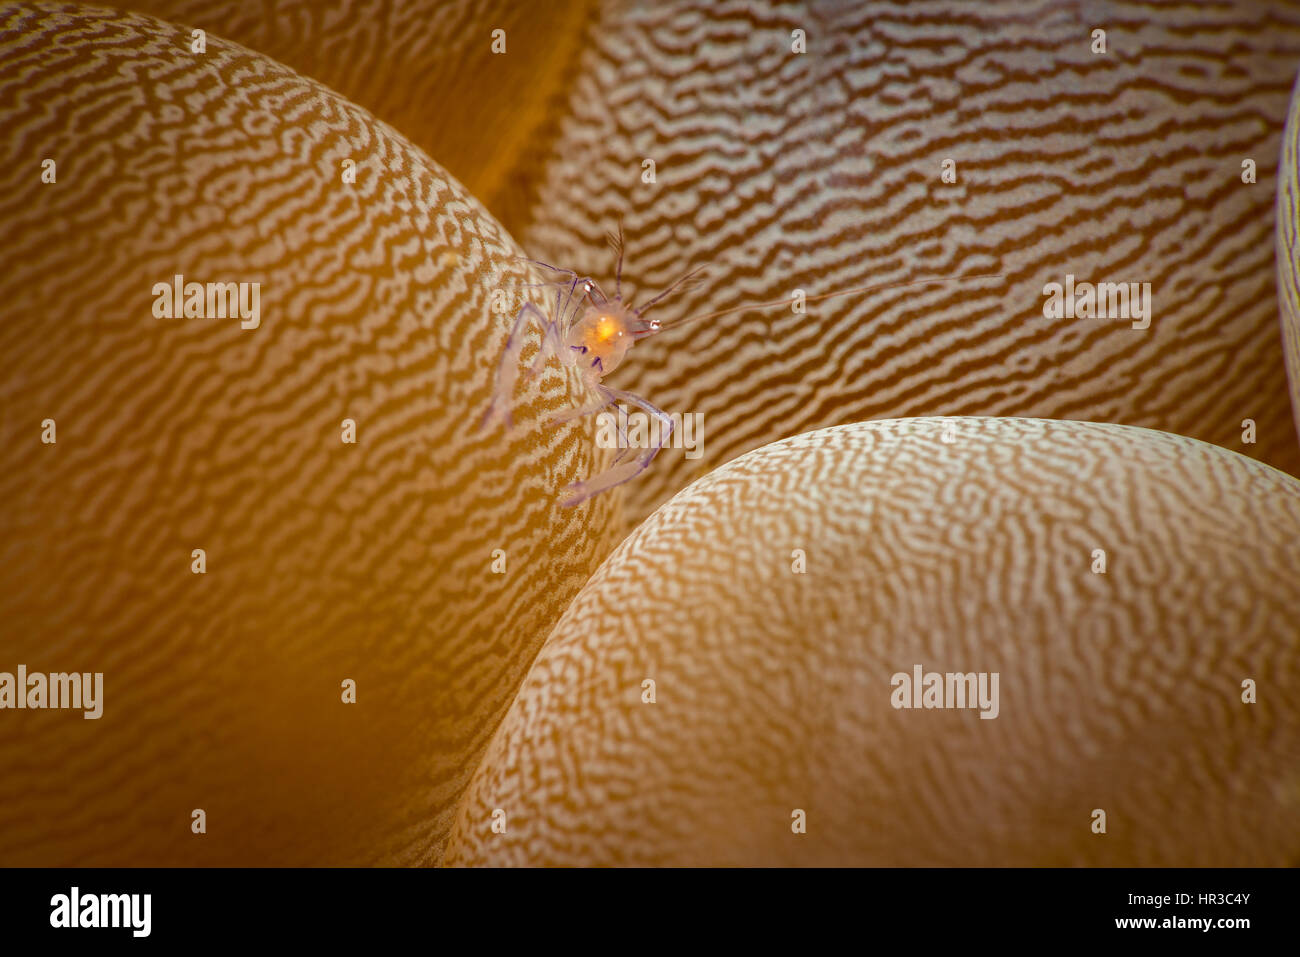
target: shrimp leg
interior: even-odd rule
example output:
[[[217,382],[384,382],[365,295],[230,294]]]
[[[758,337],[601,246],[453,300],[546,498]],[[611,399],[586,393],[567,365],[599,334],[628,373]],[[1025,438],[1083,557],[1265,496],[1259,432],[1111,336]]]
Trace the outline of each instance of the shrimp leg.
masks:
[[[564,269],[536,260],[520,257],[520,261],[530,263],[545,268],[567,278],[563,280],[558,280],[561,284],[571,278],[576,281],[575,285],[580,284],[588,286],[599,295],[598,305],[609,301],[609,297],[605,294],[597,282],[589,277],[581,276],[573,270]]]
[[[548,353],[559,355],[563,360],[563,340],[555,323],[549,320],[537,306],[530,302],[525,302],[518,312],[504,352],[498,366],[493,399],[479,426],[479,431],[485,431],[498,419],[504,422],[508,430],[513,428],[511,406],[519,370],[519,362],[524,342],[524,332],[530,317],[535,318],[542,326],[542,343],[538,355],[528,370],[530,376],[540,368]]]
[[[585,405],[554,414],[549,420],[554,425],[597,413],[610,406],[612,400],[604,394],[603,386],[595,385],[598,398]],[[618,406],[614,406],[615,423],[619,439],[618,452],[611,462],[611,467],[622,461],[631,450],[625,421],[626,417]]]
[[[600,305],[607,300],[595,281],[571,271],[565,271],[572,279],[566,278],[519,284],[524,287],[557,287],[556,298],[555,323],[562,330],[567,330],[585,302],[589,300],[596,305]],[[580,285],[584,287],[581,294],[575,296]],[[600,295],[598,300],[593,293]]]
[[[607,405],[620,401],[637,406],[658,419],[661,425],[657,441],[636,455],[632,460],[614,466],[592,479],[576,482],[566,487],[570,495],[559,504],[567,507],[576,505],[595,495],[632,479],[650,465],[653,459],[669,440],[673,430],[673,424],[670,416],[644,399],[629,393],[598,385],[597,390]]]

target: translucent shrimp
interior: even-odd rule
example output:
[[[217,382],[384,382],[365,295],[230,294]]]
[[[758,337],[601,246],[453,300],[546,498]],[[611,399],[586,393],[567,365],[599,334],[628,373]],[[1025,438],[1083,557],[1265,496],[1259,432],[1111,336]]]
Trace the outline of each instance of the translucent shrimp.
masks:
[[[649,309],[696,278],[702,270],[692,270],[639,308],[621,297],[621,271],[623,259],[623,239],[621,227],[617,236],[608,237],[616,252],[615,294],[608,297],[593,279],[534,260],[526,260],[564,277],[541,284],[557,286],[555,318],[551,321],[536,304],[527,301],[518,312],[498,368],[495,394],[481,426],[486,429],[499,419],[511,426],[510,409],[525,332],[530,320],[535,320],[542,329],[542,345],[526,374],[535,375],[551,355],[569,367],[578,368],[593,398],[590,403],[552,417],[556,423],[596,413],[618,402],[640,408],[661,423],[655,440],[634,454],[620,420],[620,447],[610,468],[602,474],[568,486],[562,506],[573,506],[631,479],[647,468],[671,437],[674,423],[669,415],[639,396],[604,385],[603,378],[617,368],[633,344],[661,330],[658,320],[644,318]]]
[[[621,225],[617,234],[607,237],[616,254],[614,296],[607,296],[593,279],[534,260],[524,260],[557,274],[562,278],[527,285],[556,286],[555,318],[550,320],[536,304],[526,301],[517,314],[498,367],[494,396],[479,428],[486,429],[499,420],[512,427],[510,410],[528,321],[535,320],[542,330],[542,346],[525,375],[535,375],[551,355],[569,367],[579,369],[593,400],[551,418],[557,423],[597,413],[618,401],[642,409],[661,423],[654,441],[634,454],[619,416],[619,449],[609,469],[597,476],[568,485],[561,506],[575,506],[600,493],[631,480],[645,470],[671,438],[673,427],[672,417],[643,398],[605,385],[602,379],[615,370],[635,343],[668,328],[736,312],[792,304],[794,298],[744,305],[665,323],[644,317],[646,312],[671,294],[684,288],[699,278],[703,268],[690,271],[639,308],[621,298],[621,282],[624,246]],[[999,273],[975,276],[931,279],[858,287],[805,298],[806,302],[880,289],[966,279],[1002,278]]]

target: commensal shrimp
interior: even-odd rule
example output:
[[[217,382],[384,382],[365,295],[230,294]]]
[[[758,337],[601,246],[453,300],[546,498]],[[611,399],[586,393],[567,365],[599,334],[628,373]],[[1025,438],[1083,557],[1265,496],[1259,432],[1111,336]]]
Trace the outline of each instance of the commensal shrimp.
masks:
[[[593,401],[550,418],[556,423],[594,414],[619,401],[642,409],[661,423],[657,439],[634,456],[619,416],[620,448],[609,469],[597,476],[571,484],[561,506],[573,506],[633,478],[646,469],[672,436],[672,417],[643,398],[605,385],[602,380],[618,366],[634,343],[670,328],[739,311],[791,305],[795,298],[738,306],[703,315],[666,322],[645,318],[645,313],[672,293],[683,288],[700,275],[702,268],[693,269],[640,307],[622,300],[623,235],[621,225],[617,235],[607,236],[616,254],[614,297],[607,296],[594,279],[535,260],[524,260],[564,277],[530,285],[557,286],[555,319],[549,319],[534,302],[525,302],[516,315],[504,354],[499,361],[494,396],[479,428],[487,429],[497,418],[512,426],[510,410],[528,319],[535,319],[542,327],[542,344],[526,375],[535,375],[552,354],[567,366],[580,369],[584,383],[594,396]],[[804,302],[895,287],[969,279],[1002,278],[1001,273],[972,276],[935,278],[852,288],[804,298]]]

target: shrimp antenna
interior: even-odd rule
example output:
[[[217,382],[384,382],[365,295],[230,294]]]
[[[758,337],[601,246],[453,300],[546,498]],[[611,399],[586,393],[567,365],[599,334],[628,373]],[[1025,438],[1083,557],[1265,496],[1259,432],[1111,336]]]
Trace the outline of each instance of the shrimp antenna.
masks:
[[[651,307],[676,290],[698,279],[706,267],[702,266],[686,273],[663,291],[643,305],[636,308],[637,314],[643,314]]]
[[[611,233],[606,233],[607,241],[616,253],[616,299],[621,298],[621,271],[624,255],[624,237],[621,217],[618,221],[617,234]]]
[[[979,274],[967,276],[937,277],[889,283],[868,285],[835,291],[805,298],[803,302],[816,302],[836,297],[910,286],[979,279],[1006,278],[1005,274]],[[660,325],[661,330],[705,319],[709,319],[737,312],[789,305],[797,302],[795,297],[785,299],[737,306],[710,313],[662,323]]]

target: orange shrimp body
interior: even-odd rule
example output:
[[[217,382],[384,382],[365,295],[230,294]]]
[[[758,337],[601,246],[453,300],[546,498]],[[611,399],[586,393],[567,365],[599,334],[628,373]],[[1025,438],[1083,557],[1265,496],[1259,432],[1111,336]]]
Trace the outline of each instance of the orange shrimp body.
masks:
[[[566,345],[578,354],[577,363],[589,377],[593,375],[597,380],[610,373],[618,366],[637,337],[634,330],[645,325],[619,300],[610,300],[598,305],[589,306],[569,330],[565,338]]]

